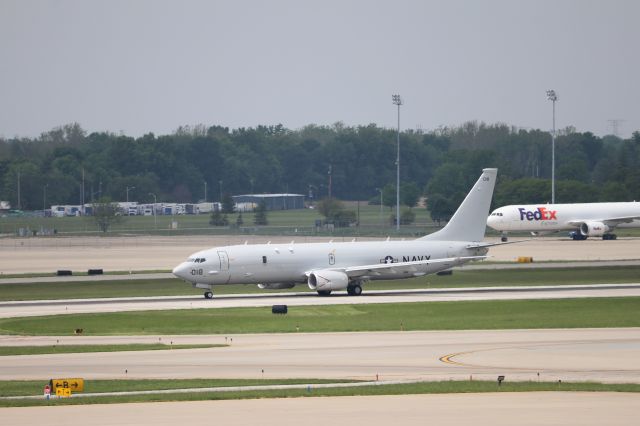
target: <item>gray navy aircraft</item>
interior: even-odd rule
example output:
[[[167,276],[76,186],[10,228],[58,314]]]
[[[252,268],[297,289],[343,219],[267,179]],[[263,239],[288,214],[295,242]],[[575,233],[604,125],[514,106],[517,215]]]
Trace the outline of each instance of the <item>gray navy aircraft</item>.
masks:
[[[236,245],[216,247],[197,252],[173,269],[173,274],[191,283],[194,288],[205,289],[205,298],[213,298],[213,286],[237,284],[256,284],[263,289],[282,289],[305,283],[321,296],[328,296],[333,291],[347,290],[348,295],[361,295],[363,284],[370,280],[390,280],[410,278],[443,271],[470,261],[484,259],[490,246],[501,244],[483,243],[487,219],[496,179],[497,169],[484,169],[482,174],[446,226],[439,231],[411,241],[385,241],[269,244]]]

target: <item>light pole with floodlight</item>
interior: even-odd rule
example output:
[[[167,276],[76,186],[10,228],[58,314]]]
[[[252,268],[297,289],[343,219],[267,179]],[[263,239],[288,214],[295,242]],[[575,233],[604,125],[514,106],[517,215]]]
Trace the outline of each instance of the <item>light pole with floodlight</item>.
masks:
[[[396,94],[392,96],[393,105],[397,105],[398,116],[397,121],[398,128],[397,129],[397,158],[396,162],[397,168],[397,177],[396,196],[397,200],[396,219],[396,230],[400,230],[400,107],[403,103],[401,96]]]
[[[555,139],[556,135],[555,114],[555,104],[558,98],[556,92],[553,90],[547,90],[547,98],[552,101],[553,109],[553,119],[552,142],[552,198],[551,203],[555,205]]]

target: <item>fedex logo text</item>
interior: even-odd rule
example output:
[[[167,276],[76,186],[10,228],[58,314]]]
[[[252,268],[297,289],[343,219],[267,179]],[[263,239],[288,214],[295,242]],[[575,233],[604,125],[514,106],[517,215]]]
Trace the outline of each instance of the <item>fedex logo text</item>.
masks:
[[[539,207],[534,211],[528,211],[523,208],[518,208],[520,215],[520,220],[526,220],[530,221],[535,220],[535,221],[546,220],[557,220],[556,213],[558,212],[555,210],[549,210],[544,207]]]

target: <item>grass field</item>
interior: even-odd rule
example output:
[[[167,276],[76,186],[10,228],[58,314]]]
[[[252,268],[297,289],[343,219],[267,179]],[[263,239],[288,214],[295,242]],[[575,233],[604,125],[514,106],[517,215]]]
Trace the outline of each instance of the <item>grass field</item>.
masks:
[[[89,393],[122,392],[127,392],[155,390],[183,389],[217,387],[246,386],[257,386],[281,384],[297,384],[338,383],[355,382],[351,380],[319,379],[202,379],[135,379],[119,380],[87,380],[84,384],[84,392]],[[29,380],[27,381],[0,381],[0,397],[37,395],[41,393],[46,382],[39,380]]]
[[[42,346],[0,346],[0,356],[29,355],[52,354],[84,353],[93,352],[114,352],[137,351],[162,350],[170,350],[191,349],[221,347],[228,346],[226,345],[205,344],[189,345],[183,344],[179,345],[156,343],[151,344],[135,344],[113,345],[64,345]]]
[[[34,399],[0,400],[0,407],[106,404],[144,402],[243,399],[270,398],[284,398],[336,396],[391,395],[426,394],[508,392],[539,392],[560,391],[583,392],[640,392],[640,385],[636,384],[565,383],[537,382],[505,382],[499,387],[496,382],[478,381],[444,381],[442,382],[424,382],[412,384],[376,385],[357,387],[333,388],[318,389],[312,386],[306,389],[284,390],[265,390],[214,392],[184,393],[145,395],[80,397],[48,400],[40,399]],[[36,394],[41,393],[44,383],[40,382]],[[125,384],[121,383],[113,383],[114,389]],[[0,382],[0,393],[4,387],[4,382]],[[301,383],[314,383],[309,380]]]
[[[222,334],[310,332],[406,331],[415,330],[458,330],[572,328],[640,327],[640,297],[596,298],[573,299],[440,302],[388,304],[330,305],[290,307],[288,315],[272,315],[270,307],[122,312],[15,318],[0,319],[0,334],[23,335],[70,335],[76,328],[82,328],[85,335]]]
[[[461,287],[553,285],[615,283],[639,282],[640,274],[640,266],[621,267],[572,268],[544,269],[536,268],[520,270],[460,270],[449,276],[430,275],[411,279],[391,281],[371,281],[364,286],[364,291],[371,290]],[[15,284],[0,284],[0,301],[125,297],[141,297],[183,295],[202,295],[202,290],[194,290],[190,285],[179,279],[157,280],[89,281],[84,282]],[[262,290],[253,285],[243,285],[221,286],[213,288],[215,294],[259,293],[278,292],[311,292],[307,285],[301,284],[292,289],[278,290]]]
[[[417,207],[412,208],[417,217],[412,225],[403,225],[398,233],[390,220],[392,212],[389,207],[384,207],[381,215],[379,206],[369,204],[363,202],[345,202],[347,208],[359,214],[359,225],[347,228],[337,228],[332,231],[314,229],[316,220],[324,219],[316,209],[273,211],[268,212],[268,225],[256,227],[253,223],[254,213],[242,213],[243,223],[240,227],[235,226],[237,214],[228,215],[230,227],[214,227],[209,225],[209,215],[147,216],[130,216],[122,217],[120,222],[113,224],[107,235],[128,234],[217,234],[290,235],[346,235],[379,236],[392,235],[415,236],[433,232],[438,228],[425,208]],[[91,217],[52,217],[23,216],[19,217],[0,217],[0,234],[15,235],[18,229],[23,228],[38,231],[42,228],[51,230],[56,229],[57,235],[101,234]],[[640,229],[616,229],[616,234],[621,237],[630,236],[640,236]],[[496,236],[500,234],[488,228],[487,235]],[[554,238],[567,236],[565,232],[554,234]],[[174,220],[177,224],[177,229],[171,229]],[[513,235],[529,235],[525,233],[518,234]]]
[[[154,233],[189,234],[244,234],[275,235],[296,233],[306,235],[316,233],[315,222],[323,218],[316,209],[268,211],[268,225],[257,227],[253,224],[254,213],[242,213],[243,225],[235,227],[237,212],[228,216],[230,227],[213,227],[209,225],[209,214],[198,215],[158,216],[125,216],[109,230],[109,234],[150,234]],[[41,217],[24,216],[20,217],[0,217],[0,234],[15,234],[19,228],[29,228],[30,230],[55,229],[58,235],[99,233],[98,229],[91,217]],[[336,228],[332,233],[338,235],[384,235],[397,233],[390,221],[391,210],[385,206],[381,216],[379,206],[371,206],[364,202],[347,202],[346,207],[358,214],[360,227]],[[404,227],[401,233],[407,235],[427,232],[427,227],[435,228],[425,208],[413,208],[417,218],[413,225]],[[173,221],[177,222],[177,230],[171,230]],[[321,235],[328,232],[320,231]]]

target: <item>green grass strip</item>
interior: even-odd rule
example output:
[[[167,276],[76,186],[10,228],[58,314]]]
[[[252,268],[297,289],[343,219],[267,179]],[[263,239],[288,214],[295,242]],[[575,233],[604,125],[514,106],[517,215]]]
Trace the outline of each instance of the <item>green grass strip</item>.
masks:
[[[64,345],[42,346],[0,346],[0,356],[29,355],[52,354],[86,353],[91,352],[114,352],[137,351],[162,350],[196,349],[203,348],[223,347],[228,345],[212,344],[183,344],[177,345],[157,343],[151,344],[133,344],[111,345]]]
[[[83,328],[83,335],[158,335],[267,333],[306,332],[348,332],[371,331],[523,329],[631,327],[640,327],[640,297],[618,298],[583,298],[577,299],[432,302],[390,304],[291,306],[287,315],[273,315],[270,307],[174,310],[84,314],[0,319],[0,334],[25,335],[71,335],[76,328]]]
[[[210,392],[177,394],[136,395],[70,398],[50,400],[0,400],[1,407],[105,404],[144,402],[221,400],[238,399],[346,396],[429,394],[476,393],[503,392],[537,392],[560,391],[583,392],[640,392],[640,385],[634,384],[569,383],[535,382],[505,382],[499,387],[496,382],[478,381],[444,381],[440,382],[424,382],[413,384],[385,385],[374,385],[370,386],[320,389],[270,390],[219,392]]]
[[[217,387],[254,386],[296,384],[341,383],[354,382],[354,380],[316,379],[307,379],[300,379],[148,379],[84,380],[84,392],[89,393],[126,392],[156,390],[183,389]],[[48,381],[44,380],[30,380],[18,381],[0,381],[0,397],[13,396],[28,396],[41,394]]]

